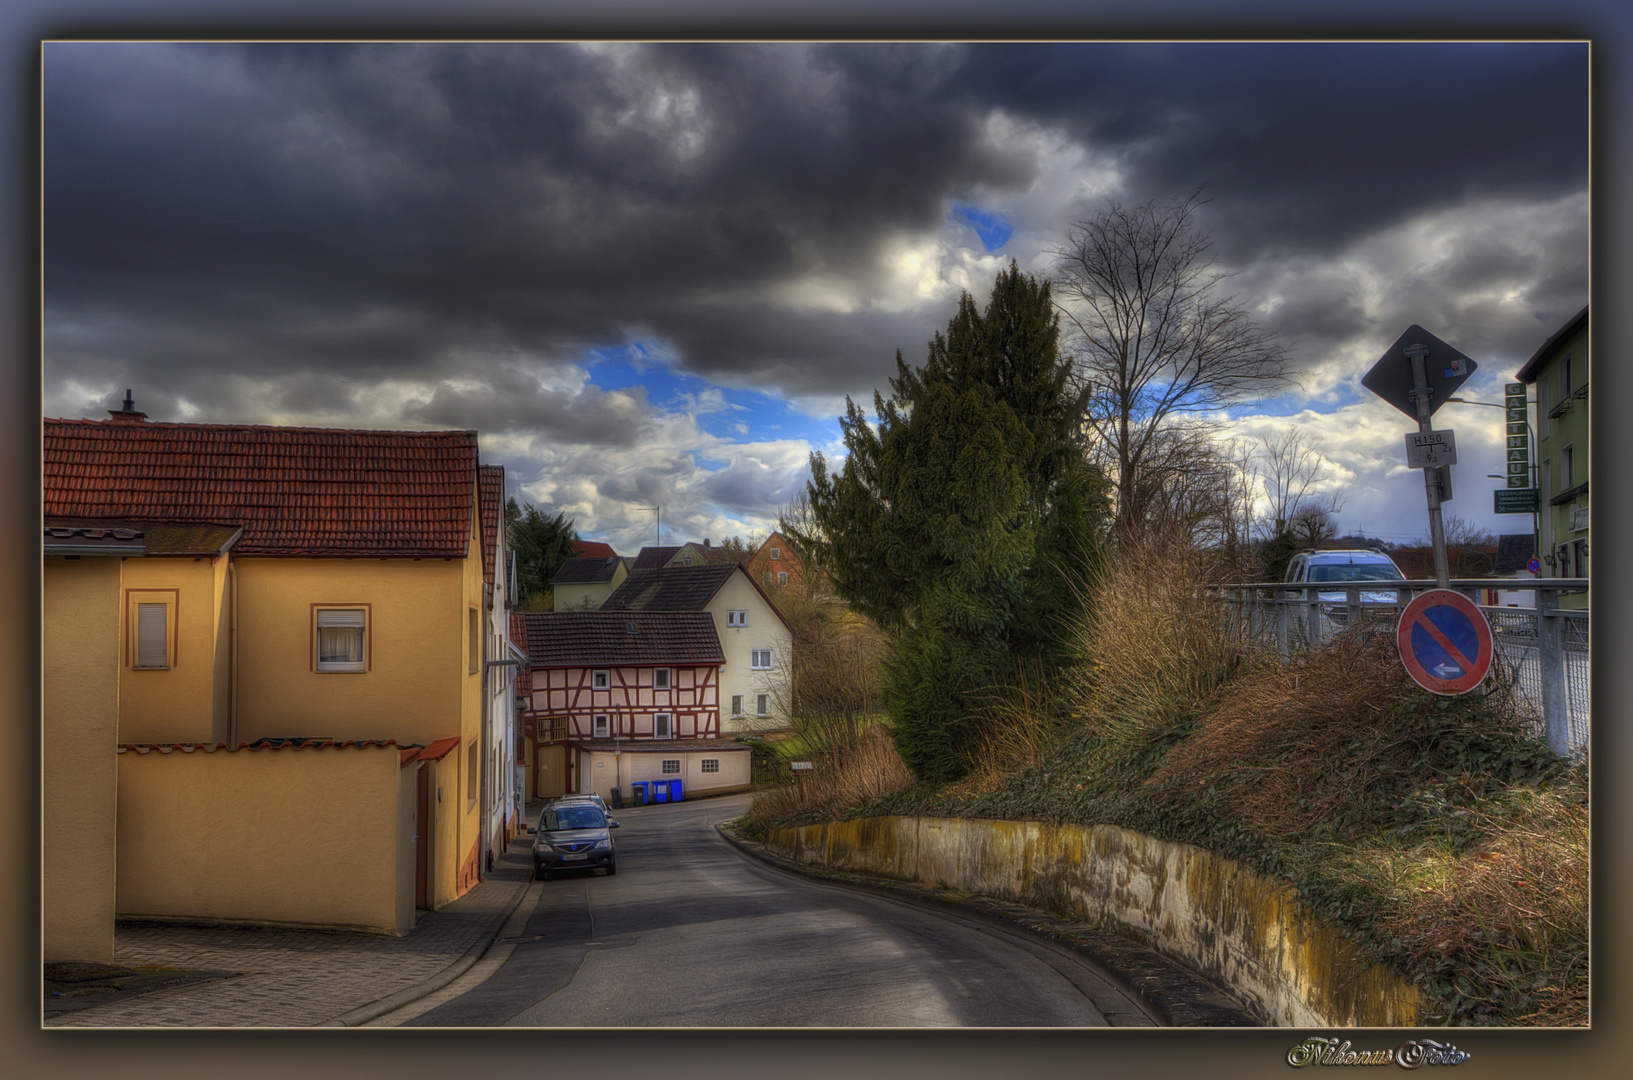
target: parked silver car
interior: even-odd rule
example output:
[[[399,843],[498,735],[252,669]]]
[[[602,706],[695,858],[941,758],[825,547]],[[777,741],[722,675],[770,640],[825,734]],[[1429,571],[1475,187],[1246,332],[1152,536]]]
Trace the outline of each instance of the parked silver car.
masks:
[[[1321,604],[1321,613],[1336,623],[1342,623],[1347,616],[1348,584],[1360,582],[1406,581],[1404,575],[1388,555],[1368,549],[1307,551],[1294,555],[1283,583],[1291,585],[1334,585],[1334,589],[1321,589],[1314,598]],[[1359,602],[1364,605],[1396,605],[1401,599],[1399,590],[1370,588],[1358,593]],[[1287,594],[1294,601],[1311,599],[1304,588]]]
[[[588,800],[557,799],[547,805],[541,813],[532,848],[536,879],[545,881],[552,870],[603,868],[608,876],[616,874],[616,855],[611,830],[619,827],[618,823],[608,818],[603,810]]]

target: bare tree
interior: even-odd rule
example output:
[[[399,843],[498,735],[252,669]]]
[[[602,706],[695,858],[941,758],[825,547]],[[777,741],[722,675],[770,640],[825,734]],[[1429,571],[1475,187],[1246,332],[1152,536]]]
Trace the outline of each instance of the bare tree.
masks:
[[[1257,456],[1256,468],[1269,507],[1260,520],[1260,532],[1264,539],[1271,539],[1290,529],[1315,485],[1324,478],[1325,465],[1317,447],[1297,428],[1290,428],[1263,438]]]
[[[1056,251],[1055,294],[1071,327],[1079,375],[1088,383],[1088,420],[1118,496],[1116,526],[1124,533],[1138,528],[1148,507],[1148,473],[1169,467],[1163,434],[1178,418],[1243,400],[1288,383],[1286,350],[1220,287],[1227,275],[1215,269],[1210,240],[1196,229],[1195,214],[1203,201],[1199,193],[1182,200],[1154,201],[1128,208],[1114,202],[1091,219],[1072,226],[1064,247]]]
[[[1337,495],[1327,494],[1303,501],[1287,522],[1287,527],[1302,548],[1314,548],[1336,538],[1338,532],[1336,514],[1343,504]]]

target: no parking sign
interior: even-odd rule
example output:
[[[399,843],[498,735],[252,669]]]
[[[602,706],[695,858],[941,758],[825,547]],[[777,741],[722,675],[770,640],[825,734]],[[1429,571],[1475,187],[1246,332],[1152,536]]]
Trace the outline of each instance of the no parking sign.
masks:
[[[1403,665],[1417,683],[1431,692],[1445,696],[1459,695],[1474,689],[1489,673],[1493,652],[1492,634],[1486,618],[1473,601],[1453,590],[1435,589],[1419,595],[1404,609],[1397,630],[1397,640]]]

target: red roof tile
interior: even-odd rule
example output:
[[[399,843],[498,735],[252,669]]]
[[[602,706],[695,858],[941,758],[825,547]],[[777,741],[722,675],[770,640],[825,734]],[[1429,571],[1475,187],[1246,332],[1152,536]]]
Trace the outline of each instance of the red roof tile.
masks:
[[[380,431],[48,419],[44,421],[43,506],[45,517],[238,524],[246,530],[236,549],[241,554],[321,556],[462,557],[467,553],[477,468],[477,443],[475,431]]]
[[[571,544],[575,557],[604,558],[616,557],[616,553],[611,546],[606,543],[580,540],[576,540]]]
[[[498,535],[504,507],[504,470],[502,466],[492,465],[481,465],[478,472],[484,581],[490,588],[494,584]]]
[[[510,641],[525,656],[528,651],[527,626],[522,612],[513,611],[510,616]],[[517,669],[515,692],[518,696],[531,697],[531,680],[527,664],[522,664]]]
[[[708,665],[725,663],[713,617],[706,612],[594,611],[524,613],[526,639],[518,644],[526,650],[531,668],[591,666]]]

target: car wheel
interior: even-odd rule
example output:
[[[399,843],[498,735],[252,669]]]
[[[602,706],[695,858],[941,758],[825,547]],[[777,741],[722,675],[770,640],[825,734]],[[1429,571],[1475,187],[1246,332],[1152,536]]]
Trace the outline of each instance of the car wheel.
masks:
[[[614,876],[616,872],[616,863],[615,859],[609,861],[606,868],[606,876]]]
[[[549,880],[549,871],[542,867],[535,867],[534,879],[538,881],[545,881]]]

